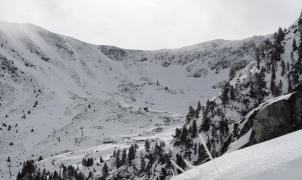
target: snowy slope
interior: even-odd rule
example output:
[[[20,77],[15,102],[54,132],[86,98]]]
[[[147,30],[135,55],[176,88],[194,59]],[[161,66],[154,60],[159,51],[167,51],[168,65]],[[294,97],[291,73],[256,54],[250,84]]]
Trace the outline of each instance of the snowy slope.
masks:
[[[187,111],[188,106],[199,101],[204,102],[218,92],[217,85],[222,81],[227,80],[230,68],[236,65],[244,65],[253,60],[255,48],[263,43],[265,37],[258,37],[237,41],[216,40],[188,47],[171,50],[146,51],[121,49],[116,47],[92,45],[72,38],[50,32],[34,25],[0,22],[0,94],[0,115],[1,119],[0,130],[0,178],[7,177],[8,173],[5,161],[9,155],[13,161],[13,175],[17,173],[20,167],[20,163],[27,159],[37,159],[40,155],[44,157],[53,156],[69,151],[73,152],[82,149],[98,146],[109,139],[117,144],[126,144],[138,139],[155,138],[159,137],[167,142],[171,140],[172,131],[183,123],[183,113]],[[84,130],[84,137],[81,136],[81,126]],[[148,107],[148,111],[143,110],[142,107]]]
[[[207,161],[208,156],[202,153],[206,151],[199,151],[198,156],[194,154],[200,143],[199,136],[196,136],[196,131],[203,136],[210,151],[214,157],[225,156],[226,153],[232,152],[244,147],[263,142],[297,130],[301,129],[301,106],[296,106],[300,100],[302,73],[301,69],[302,47],[301,35],[302,33],[302,14],[299,19],[293,23],[290,27],[284,29],[280,28],[275,34],[273,38],[267,41],[264,46],[260,47],[257,51],[257,60],[249,63],[244,67],[235,73],[231,80],[222,85],[221,92],[207,103],[205,107],[197,108],[188,113],[186,122],[182,128],[175,131],[174,145],[177,153],[183,155],[178,160],[178,165],[183,169],[188,171],[191,167],[186,163],[182,163],[181,158],[191,164],[199,165]],[[201,115],[195,116],[196,112],[201,110]]]
[[[181,175],[175,177],[173,180],[212,180],[214,179],[225,180],[282,180],[286,179],[291,180],[298,180],[302,179],[301,169],[302,165],[302,156],[301,152],[302,146],[302,131],[298,131],[260,144],[259,144],[224,155],[214,160],[219,172],[215,169],[212,162],[208,162],[192,169]]]
[[[76,94],[80,96],[94,96],[106,98],[108,96],[113,96],[136,106],[150,106],[161,110],[182,113],[186,112],[188,106],[198,98],[204,101],[219,92],[211,87],[228,78],[229,68],[236,63],[249,62],[254,59],[254,49],[264,41],[265,37],[255,37],[239,41],[231,41],[217,40],[199,44],[194,46],[171,50],[146,51],[134,50],[126,50],[108,46],[98,46],[89,44],[64,36],[52,33],[33,25],[15,24],[0,22],[0,44],[1,42],[0,54],[10,60],[13,60],[18,69],[22,70],[26,75],[30,76],[51,91],[64,100],[71,94]],[[169,92],[163,89],[168,86]],[[182,103],[175,103],[180,101],[181,99]]]

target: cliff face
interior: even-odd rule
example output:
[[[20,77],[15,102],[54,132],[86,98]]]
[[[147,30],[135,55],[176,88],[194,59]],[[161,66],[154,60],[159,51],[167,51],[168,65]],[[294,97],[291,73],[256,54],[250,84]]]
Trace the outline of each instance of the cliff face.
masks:
[[[302,128],[302,91],[300,87],[296,92],[289,96],[289,98],[280,99],[266,106],[255,113],[251,118],[253,123],[252,128],[252,133],[249,144],[251,145],[259,143],[278,137],[297,130]]]

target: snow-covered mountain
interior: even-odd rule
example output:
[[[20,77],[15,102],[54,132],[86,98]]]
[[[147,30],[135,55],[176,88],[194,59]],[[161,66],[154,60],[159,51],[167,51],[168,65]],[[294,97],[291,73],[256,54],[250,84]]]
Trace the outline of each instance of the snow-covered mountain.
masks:
[[[179,168],[186,170],[191,168],[189,164],[199,165],[208,161],[208,156],[204,147],[200,145],[200,134],[205,139],[205,143],[211,154],[215,157],[223,156],[227,153],[249,146],[269,140],[294,131],[301,129],[302,121],[301,116],[302,110],[301,105],[301,101],[302,47],[301,35],[302,33],[302,14],[294,24],[286,29],[280,29],[275,33],[272,41],[267,40],[263,46],[256,50],[256,61],[250,63],[244,68],[238,72],[227,82],[222,86],[221,93],[211,100],[207,102],[205,107],[191,108],[187,116],[185,125],[181,128],[176,130],[174,138],[174,146],[178,148],[177,156]]]
[[[182,115],[190,104],[195,103],[199,100],[203,102],[218,93],[219,83],[228,79],[230,68],[240,69],[255,58],[254,49],[264,43],[265,37],[255,37],[239,41],[216,40],[178,49],[152,51],[128,50],[110,46],[101,46],[89,44],[72,38],[50,32],[34,25],[0,22],[1,93],[0,116],[2,116],[0,134],[1,152],[1,174],[8,175],[5,160],[9,156],[13,159],[14,171],[15,176],[20,163],[29,158],[46,157],[68,151],[78,149],[96,146],[108,141],[119,144],[132,142],[136,137],[170,139],[173,130],[183,122]],[[112,149],[118,145],[112,145]],[[83,129],[83,138],[81,134]]]
[[[0,23],[0,88],[1,92],[0,105],[1,126],[0,131],[0,178],[7,179],[9,175],[6,161],[8,156],[11,158],[13,178],[21,170],[23,160],[34,159],[38,168],[61,172],[63,166],[70,165],[77,168],[87,176],[103,177],[105,164],[111,172],[107,179],[132,178],[151,179],[171,177],[180,173],[174,165],[187,170],[190,164],[198,165],[207,161],[207,157],[198,157],[204,153],[198,139],[198,134],[204,136],[212,154],[216,157],[254,143],[259,143],[264,140],[250,141],[250,137],[256,137],[254,133],[262,138],[262,127],[268,128],[271,126],[262,126],[260,116],[258,129],[253,127],[254,117],[250,115],[274,97],[294,92],[299,84],[300,73],[300,46],[293,49],[293,40],[300,44],[300,21],[297,21],[289,28],[274,35],[262,36],[236,41],[216,40],[182,48],[151,51],[121,49],[117,47],[90,44],[68,37],[50,32],[39,27],[27,24]],[[123,149],[127,149],[126,154],[128,160],[121,163],[117,151],[124,157]],[[185,116],[189,105],[197,105],[197,109],[189,107],[189,113]],[[94,160],[92,165],[85,161],[90,158]],[[150,150],[146,150],[146,142],[150,142]],[[289,129],[286,133],[297,129]],[[141,168],[144,161],[146,167]]]

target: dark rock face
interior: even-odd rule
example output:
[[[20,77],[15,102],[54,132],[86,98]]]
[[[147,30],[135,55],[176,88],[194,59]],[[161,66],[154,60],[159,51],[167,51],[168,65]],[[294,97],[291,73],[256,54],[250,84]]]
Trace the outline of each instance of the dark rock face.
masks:
[[[250,140],[249,145],[257,144],[292,132],[297,130],[302,129],[302,91],[300,88],[288,99],[283,99],[275,102],[258,111],[251,119],[253,123],[252,128],[252,134]]]
[[[302,11],[301,14],[298,20],[298,28],[299,32],[302,32]]]
[[[115,61],[122,61],[125,57],[126,59],[127,54],[128,53],[124,50],[120,48],[112,46],[108,46],[102,45],[98,48],[100,48],[101,52],[111,59]]]

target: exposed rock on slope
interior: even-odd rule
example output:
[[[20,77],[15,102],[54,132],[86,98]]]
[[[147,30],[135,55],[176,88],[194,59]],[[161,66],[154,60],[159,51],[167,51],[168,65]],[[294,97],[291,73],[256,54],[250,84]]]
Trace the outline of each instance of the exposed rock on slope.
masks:
[[[254,112],[254,113],[249,120],[253,121],[252,130],[252,134],[250,140],[250,145],[255,144],[278,137],[297,130],[302,128],[302,89],[299,89],[297,92],[287,95],[287,98],[283,98],[272,103]]]

